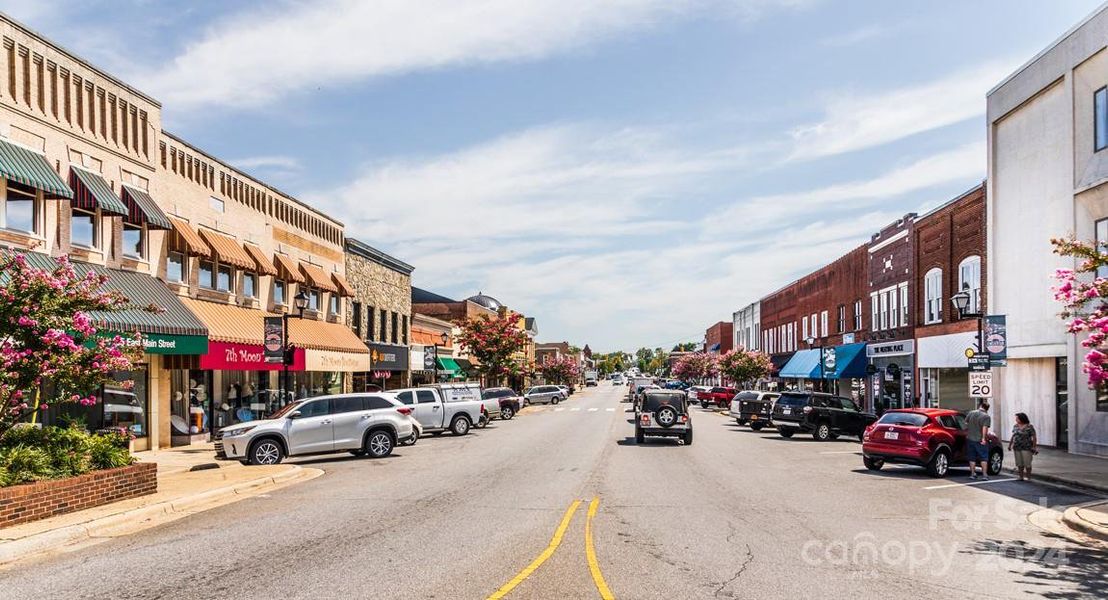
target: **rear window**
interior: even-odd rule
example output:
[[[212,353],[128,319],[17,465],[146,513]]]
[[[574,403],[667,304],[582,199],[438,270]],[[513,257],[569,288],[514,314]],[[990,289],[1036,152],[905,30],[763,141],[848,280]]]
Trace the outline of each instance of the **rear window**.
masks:
[[[513,392],[511,390],[503,389],[493,389],[489,390],[485,390],[483,393],[483,399],[495,399],[513,396]]]
[[[887,412],[878,420],[878,424],[920,427],[927,423],[928,417],[922,414],[906,412]]]
[[[759,394],[755,392],[744,392],[737,395],[734,399],[741,401],[747,401],[756,400],[759,398]]]
[[[776,404],[784,406],[806,406],[809,400],[809,396],[804,394],[788,393],[783,393],[777,400]]]
[[[675,394],[647,394],[644,399],[642,405],[643,412],[652,412],[664,405],[668,405],[673,406],[681,412],[685,412],[685,400],[681,395]]]

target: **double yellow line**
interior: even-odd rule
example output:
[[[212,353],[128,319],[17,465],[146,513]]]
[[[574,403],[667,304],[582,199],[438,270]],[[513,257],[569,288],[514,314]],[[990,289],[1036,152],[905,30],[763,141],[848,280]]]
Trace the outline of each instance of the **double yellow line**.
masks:
[[[581,500],[574,500],[567,509],[549,544],[539,556],[521,571],[512,579],[487,598],[490,600],[498,600],[503,598],[516,587],[525,580],[554,554],[562,542],[566,531],[582,502]],[[588,508],[585,527],[585,545],[586,557],[591,575],[602,600],[615,600],[604,579],[597,560],[592,534],[592,522],[598,510],[600,498],[594,497],[591,501]]]

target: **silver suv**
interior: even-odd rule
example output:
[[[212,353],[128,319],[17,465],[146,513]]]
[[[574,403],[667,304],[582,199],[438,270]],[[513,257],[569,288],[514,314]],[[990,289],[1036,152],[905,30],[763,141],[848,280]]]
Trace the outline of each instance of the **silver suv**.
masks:
[[[566,399],[566,393],[561,390],[558,386],[550,385],[539,385],[532,388],[526,392],[524,396],[528,404],[557,404],[561,401]]]
[[[368,455],[375,458],[388,457],[399,440],[408,440],[412,435],[411,409],[399,402],[394,394],[379,392],[320,397],[297,401],[286,406],[267,419],[241,423],[218,430],[214,437],[217,458],[240,461],[256,465],[276,464],[286,457],[347,451],[357,456]]]

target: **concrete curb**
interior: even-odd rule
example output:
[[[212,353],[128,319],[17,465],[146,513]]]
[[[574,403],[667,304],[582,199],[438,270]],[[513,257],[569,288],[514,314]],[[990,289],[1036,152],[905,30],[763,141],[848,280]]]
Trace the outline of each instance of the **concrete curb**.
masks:
[[[1061,519],[1064,524],[1074,530],[1104,542],[1108,542],[1108,529],[1098,524],[1088,521],[1081,516],[1080,511],[1086,506],[1074,506],[1066,509],[1062,514]]]
[[[275,489],[317,477],[323,474],[323,470],[289,465],[291,468],[284,472],[175,499],[157,503],[93,520],[35,534],[19,539],[0,543],[0,567],[35,555],[56,550],[98,538],[107,538],[129,534],[235,501],[234,496],[247,497],[265,490]]]
[[[1032,474],[1032,482],[1048,483],[1075,489],[1086,492],[1090,492],[1101,495],[1108,495],[1108,482],[1102,484],[1086,483],[1069,478],[1040,473],[1037,471]],[[1012,475],[1016,475],[1017,471],[1015,467],[1004,466],[1003,471]]]

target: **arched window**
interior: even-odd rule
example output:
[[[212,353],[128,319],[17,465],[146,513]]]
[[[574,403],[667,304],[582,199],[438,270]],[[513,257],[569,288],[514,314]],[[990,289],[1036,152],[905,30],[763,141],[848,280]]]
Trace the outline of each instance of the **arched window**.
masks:
[[[980,313],[982,308],[980,295],[981,285],[981,261],[979,256],[970,256],[963,260],[959,266],[959,276],[958,291],[968,291],[970,297],[970,301],[967,310],[970,313]]]
[[[938,268],[933,268],[926,273],[924,281],[925,297],[925,307],[924,324],[939,323],[942,319],[942,308],[943,304],[942,291],[942,270]]]

